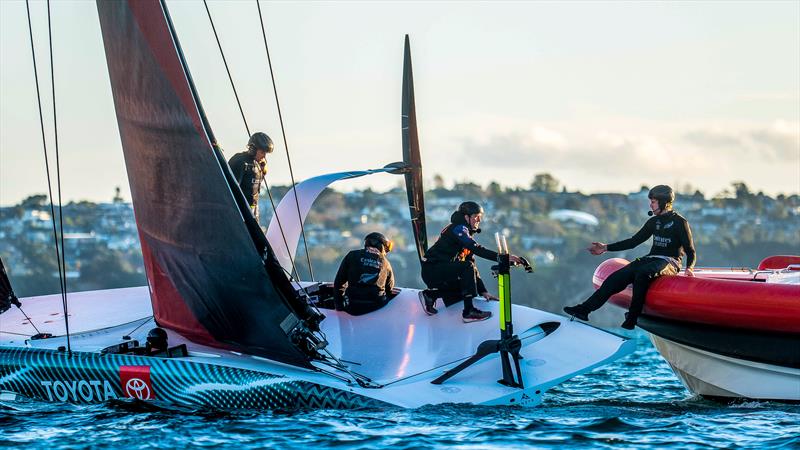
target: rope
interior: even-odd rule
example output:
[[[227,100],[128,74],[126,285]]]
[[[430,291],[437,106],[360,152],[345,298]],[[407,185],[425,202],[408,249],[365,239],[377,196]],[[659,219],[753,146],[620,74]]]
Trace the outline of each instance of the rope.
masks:
[[[13,335],[26,337],[30,337],[30,335],[24,333],[20,333],[8,331],[0,331],[0,334],[8,334]],[[39,334],[38,331],[37,329],[37,334]]]
[[[54,56],[52,40],[50,0],[47,0],[48,35],[50,55],[51,85],[53,108],[55,155],[57,184],[59,219],[60,244],[61,250],[61,268],[63,275],[61,278],[62,288],[62,303],[64,312],[67,347],[69,353],[71,353],[67,292],[67,284],[64,241],[62,197],[60,170],[59,145],[58,135],[56,97],[54,77]]]
[[[124,336],[128,336],[129,337],[131,335],[155,317],[151,316],[147,318],[142,322],[142,323],[137,326],[131,331],[125,334]]]
[[[237,90],[222,47],[215,25],[206,1],[204,0],[205,7],[218,47],[222,59],[240,112],[240,113],[249,138],[250,131],[243,108],[240,101]],[[273,214],[276,219],[279,229],[281,235],[292,265],[293,277],[299,281],[299,275],[294,260],[291,256],[291,252],[288,245],[282,225],[278,216],[271,191],[266,179],[262,177],[270,202]]]
[[[203,0],[204,5],[219,49],[225,68],[239,108],[241,116],[245,126],[248,138],[251,136],[250,129],[245,116],[233,79],[218,36],[210,11],[206,0]]]
[[[292,184],[299,221],[301,228],[301,232],[305,249],[306,255],[311,281],[315,281],[309,250],[306,237],[301,213],[296,191],[296,186],[285,129],[284,122],[282,116],[274,73],[269,51],[263,18],[259,1],[256,0],[259,16],[259,21],[261,25],[263,39],[273,87],[281,129]]]
[[[33,327],[37,334],[41,334],[41,333],[37,327],[35,325],[30,317],[26,314],[22,308],[18,306],[18,308],[23,315],[30,324]]]
[[[249,139],[251,133],[238,94],[223,50],[206,0],[204,0],[204,4],[220,53],[222,59],[241,115]],[[279,229],[288,253],[291,253],[283,231],[283,228],[278,217],[272,195],[269,186],[263,176],[262,179],[266,188],[273,212],[273,214],[278,220]],[[299,278],[293,259],[291,259],[293,273]]]
[[[47,147],[44,127],[43,114],[35,53],[35,49],[32,32],[32,23],[30,13],[29,0],[26,0],[26,8],[29,32],[36,89],[41,132],[47,177],[48,191],[50,202],[51,218],[55,247],[57,264],[58,264],[62,302],[66,301],[63,278],[65,278],[65,273],[62,268],[58,237],[55,221],[55,210],[54,210],[51,181],[49,166],[49,160],[47,154]],[[49,1],[48,3],[48,28],[49,26]],[[65,309],[65,321],[68,320]]]

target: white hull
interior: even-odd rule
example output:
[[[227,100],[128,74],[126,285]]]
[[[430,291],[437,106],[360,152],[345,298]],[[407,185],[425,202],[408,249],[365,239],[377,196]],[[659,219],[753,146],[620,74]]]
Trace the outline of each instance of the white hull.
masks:
[[[442,384],[434,385],[431,381],[473,354],[481,341],[498,338],[497,302],[485,302],[477,306],[494,312],[494,318],[484,322],[465,324],[460,320],[460,307],[442,308],[436,316],[427,316],[422,312],[415,289],[405,289],[385,307],[371,314],[356,317],[326,309],[322,329],[329,342],[328,350],[348,364],[350,370],[369,377],[379,388],[365,388],[323,373],[284,365],[262,358],[188,342],[180,336],[170,332],[170,345],[187,343],[190,357],[170,359],[173,365],[182,362],[220,366],[235,370],[241,369],[278,376],[281,380],[295,380],[313,384],[322,388],[404,407],[412,408],[430,404],[453,403],[536,406],[549,388],[568,379],[625,356],[634,350],[634,343],[624,338],[560,316],[526,307],[514,306],[514,326],[523,343],[521,364],[525,389],[511,388],[498,383],[502,373],[498,354],[490,355]],[[71,346],[73,351],[97,354],[102,348],[122,342],[125,335],[143,342],[149,329],[155,325],[146,319],[151,313],[147,288],[126,289],[70,294]],[[17,309],[3,314],[0,324],[0,347],[23,347],[33,349],[55,349],[66,344],[63,337],[31,341],[19,335],[34,333]],[[23,307],[43,332],[63,334],[63,318],[60,295],[23,299]],[[218,392],[241,391],[249,388],[234,377],[228,384],[216,382],[190,386],[191,393],[210,389]],[[559,327],[546,337],[538,326],[545,322],[557,322]],[[154,375],[152,388],[157,391],[159,377]],[[187,391],[180,391],[175,398],[180,398]],[[153,364],[154,374],[161,366]]]
[[[800,370],[733,358],[690,347],[650,334],[651,340],[656,348],[667,361],[686,387],[695,394],[712,397],[800,401]]]

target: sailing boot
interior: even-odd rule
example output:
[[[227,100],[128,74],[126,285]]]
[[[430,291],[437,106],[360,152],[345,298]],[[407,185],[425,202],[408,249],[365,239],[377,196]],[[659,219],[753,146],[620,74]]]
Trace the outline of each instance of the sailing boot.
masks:
[[[489,319],[492,315],[492,313],[488,311],[482,311],[476,308],[472,308],[469,312],[462,312],[462,319],[464,323],[468,323],[472,322],[483,321]]]
[[[437,299],[427,290],[421,290],[419,293],[419,298],[423,311],[429,316],[437,314],[437,310],[434,305],[435,305]]]
[[[589,321],[588,315],[589,313],[581,304],[574,306],[567,306],[562,309],[568,315],[583,321]]]
[[[636,326],[638,317],[635,316],[628,312],[629,313],[625,313],[625,319],[623,323],[621,325],[622,328],[629,330],[633,330]]]

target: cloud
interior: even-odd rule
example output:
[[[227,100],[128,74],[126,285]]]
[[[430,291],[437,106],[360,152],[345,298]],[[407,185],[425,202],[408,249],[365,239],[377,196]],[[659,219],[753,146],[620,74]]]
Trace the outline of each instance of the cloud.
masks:
[[[730,156],[756,156],[765,158],[774,162],[797,161],[800,156],[800,124],[791,124],[785,121],[776,121],[770,126],[745,130],[735,130],[717,127],[693,130],[685,133],[683,137],[687,142],[703,148],[715,151],[722,151]]]
[[[563,133],[552,129],[536,126],[525,132],[513,132],[505,134],[494,134],[482,142],[465,139],[463,147],[464,154],[468,159],[489,167],[505,167],[514,166],[518,168],[526,166],[545,167],[549,170],[587,168],[600,167],[607,171],[612,166],[614,171],[635,171],[647,173],[666,169],[670,170],[684,167],[688,159],[697,168],[708,167],[708,161],[702,156],[682,151],[657,136],[645,134],[630,134],[601,131],[589,137],[576,136],[569,138]]]
[[[613,124],[607,123],[595,127],[570,123],[551,123],[547,126],[499,127],[494,130],[483,130],[479,137],[459,140],[461,157],[455,162],[464,173],[480,173],[481,177],[505,180],[530,180],[535,173],[549,172],[569,187],[594,191],[624,191],[643,184],[666,183],[688,183],[706,192],[715,192],[729,185],[732,180],[744,180],[753,187],[768,192],[796,192],[798,187],[798,169],[800,162],[800,136],[797,123],[778,121],[766,126],[728,122],[724,127],[674,123]]]

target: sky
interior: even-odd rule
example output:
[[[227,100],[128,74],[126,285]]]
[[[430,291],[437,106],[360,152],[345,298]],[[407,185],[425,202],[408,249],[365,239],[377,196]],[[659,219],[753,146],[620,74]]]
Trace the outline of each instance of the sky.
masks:
[[[504,186],[528,186],[536,173],[550,172],[570,190],[586,192],[631,192],[643,185],[668,184],[716,195],[738,180],[769,195],[800,192],[800,2],[329,2],[261,2],[295,178],[299,180],[324,173],[378,167],[401,159],[400,103],[404,33],[411,37],[422,162],[428,187],[437,173],[448,183],[471,181],[485,186],[493,180]],[[51,3],[59,151],[63,200],[111,201],[116,186],[130,199],[95,2],[62,0]],[[27,196],[48,191],[24,1],[2,0],[0,4],[0,205],[13,205]],[[271,184],[288,184],[290,177],[255,1],[209,1],[209,6],[251,129],[268,132],[277,145],[269,159]],[[202,1],[167,1],[209,121],[228,158],[243,149],[248,139]],[[55,165],[46,3],[34,0],[31,13],[51,171]],[[399,176],[378,175],[335,186],[343,190],[368,187],[381,190],[399,185]]]

